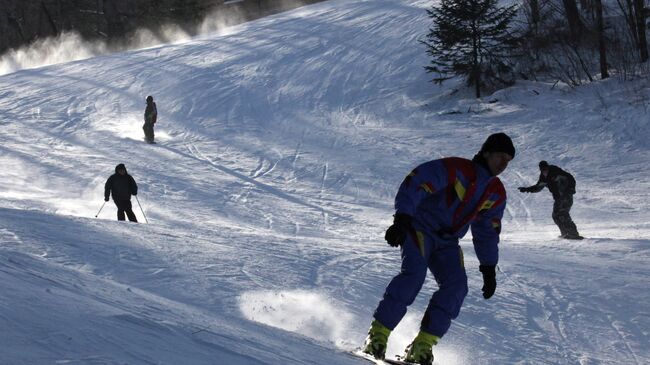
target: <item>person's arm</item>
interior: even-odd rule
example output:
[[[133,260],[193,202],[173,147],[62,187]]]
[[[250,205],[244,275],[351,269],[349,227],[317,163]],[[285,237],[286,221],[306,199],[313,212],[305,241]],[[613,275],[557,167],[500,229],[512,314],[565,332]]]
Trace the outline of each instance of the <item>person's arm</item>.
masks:
[[[538,180],[536,184],[529,187],[520,187],[518,188],[520,192],[526,192],[535,193],[539,192],[544,189],[547,185],[546,179],[541,172]]]
[[[389,245],[396,247],[403,244],[406,238],[408,232],[411,228],[411,220],[421,202],[427,195],[435,193],[446,185],[447,177],[447,170],[442,160],[435,160],[420,165],[413,170],[403,181],[399,189],[395,199],[395,207],[396,211],[393,224],[386,230],[385,238]]]
[[[112,176],[108,178],[105,184],[104,195],[104,200],[107,201],[109,200],[111,188],[112,188],[112,182],[113,176]]]
[[[138,191],[138,187],[133,177],[131,176],[129,176],[130,178],[131,194],[133,195],[137,195]]]
[[[475,252],[480,264],[479,269],[483,277],[483,283],[482,292],[485,299],[492,297],[496,289],[496,268],[499,258],[498,244],[500,240],[501,225],[501,221],[506,204],[506,199],[505,190],[500,184],[498,194],[499,196],[492,207],[486,212],[479,216],[477,220],[472,223],[471,227]]]
[[[480,215],[471,225],[471,229],[473,237],[473,243],[476,255],[481,265],[497,265],[499,256],[498,244],[500,240],[501,225],[501,221],[506,205],[505,190],[502,191],[504,195],[498,205],[492,207],[486,212]]]
[[[420,165],[413,170],[402,182],[395,199],[395,203],[396,215],[401,214],[405,214],[409,216],[413,216],[422,200],[427,196],[436,192],[446,187],[448,183],[448,172],[443,160],[433,160]]]
[[[154,110],[152,106],[148,104],[145,110],[144,117],[146,123],[151,123],[153,116],[153,112]]]

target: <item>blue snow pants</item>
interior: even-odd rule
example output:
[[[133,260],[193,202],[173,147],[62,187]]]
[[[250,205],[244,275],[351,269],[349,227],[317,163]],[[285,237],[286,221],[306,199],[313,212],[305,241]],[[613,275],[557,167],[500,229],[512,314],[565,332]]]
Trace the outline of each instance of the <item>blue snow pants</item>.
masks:
[[[392,331],[401,320],[421,289],[427,274],[427,269],[431,271],[438,284],[439,288],[432,296],[421,324],[421,330],[433,335],[441,337],[447,332],[451,324],[451,320],[457,318],[464,299],[468,292],[466,271],[464,267],[462,250],[458,244],[436,244],[435,239],[417,231],[411,231],[401,249],[402,264],[400,273],[394,277],[387,287],[383,298],[380,302],[374,314],[374,318]]]

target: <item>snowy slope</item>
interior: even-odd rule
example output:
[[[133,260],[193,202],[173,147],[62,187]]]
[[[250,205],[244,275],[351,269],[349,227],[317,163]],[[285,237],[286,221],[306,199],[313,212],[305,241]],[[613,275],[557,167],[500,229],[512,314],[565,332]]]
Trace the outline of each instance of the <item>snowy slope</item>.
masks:
[[[437,364],[642,364],[650,362],[650,291],[650,218],[649,127],[650,86],[646,79],[623,85],[614,79],[574,90],[542,83],[523,83],[478,101],[452,83],[432,86],[422,68],[428,61],[418,41],[429,26],[425,0],[332,0],[235,27],[226,35],[199,38],[189,42],[14,73],[0,78],[0,364],[362,364],[344,352],[361,344],[385,285],[399,269],[399,252],[383,243],[383,233],[392,220],[392,199],[402,178],[416,164],[443,156],[471,157],[489,133],[504,130],[514,138],[518,155],[501,177],[510,195],[502,239],[498,293],[488,302],[480,296],[481,278],[469,238],[463,240],[470,290],[459,318],[436,350]],[[570,170],[579,182],[572,215],[586,241],[561,241],[550,217],[552,200],[549,194],[521,195],[515,187],[535,183],[540,158]],[[121,161],[140,184],[139,199],[150,224],[116,223],[112,202],[94,219],[103,201],[103,183]],[[391,339],[389,353],[399,353],[417,331],[419,319],[435,286],[431,279]],[[147,94],[153,94],[158,104],[157,145],[142,144],[142,115]],[[134,200],[137,218],[145,220]]]

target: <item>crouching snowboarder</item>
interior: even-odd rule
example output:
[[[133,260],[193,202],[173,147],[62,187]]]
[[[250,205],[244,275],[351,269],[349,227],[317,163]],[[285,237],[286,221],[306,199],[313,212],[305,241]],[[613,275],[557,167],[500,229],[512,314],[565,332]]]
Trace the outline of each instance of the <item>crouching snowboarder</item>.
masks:
[[[154,143],[154,126],[157,121],[157,108],[152,96],[148,96],[146,99],[147,104],[144,115],[144,123],[143,128],[145,136],[145,141],[148,143]]]
[[[440,288],[432,296],[420,325],[420,332],[405,350],[403,361],[428,365],[433,363],[432,347],[445,335],[454,319],[458,316],[464,299],[468,292],[467,278],[459,241],[471,227],[474,248],[480,264],[479,269],[483,277],[483,298],[488,299],[494,294],[496,287],[495,269],[498,261],[498,245],[502,218],[506,204],[506,191],[497,175],[504,171],[515,155],[515,149],[510,138],[505,133],[497,133],[489,136],[472,160],[454,157],[429,161],[415,168],[402,182],[395,199],[394,223],[386,231],[385,238],[389,245],[401,248],[401,272],[388,284],[384,295],[377,308],[362,351],[379,359],[384,359],[389,335],[401,320],[423,286],[428,268],[432,273]]]
[[[132,210],[131,195],[137,195],[138,187],[133,177],[128,174],[124,164],[118,164],[115,169],[115,173],[109,177],[105,184],[104,200],[107,202],[111,193],[114,202],[118,209],[117,213],[118,221],[125,221],[125,212],[131,222],[137,222],[136,216]]]
[[[537,193],[547,187],[552,194],[554,201],[552,216],[554,222],[559,228],[561,233],[561,237],[568,239],[584,239],[579,234],[576,226],[569,213],[573,203],[573,196],[575,193],[575,188],[576,182],[573,176],[569,173],[554,165],[550,165],[545,161],[539,162],[540,175],[538,180],[535,185],[528,187],[519,187],[519,192]]]

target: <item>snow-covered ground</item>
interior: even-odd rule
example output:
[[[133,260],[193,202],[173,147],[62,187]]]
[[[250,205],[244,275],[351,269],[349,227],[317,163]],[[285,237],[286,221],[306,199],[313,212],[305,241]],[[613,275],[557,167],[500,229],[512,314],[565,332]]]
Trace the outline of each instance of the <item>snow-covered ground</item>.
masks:
[[[454,91],[458,84],[432,85],[422,68],[429,61],[418,41],[428,29],[427,0],[332,0],[231,28],[227,35],[205,37],[182,43],[19,72],[0,77],[0,364],[364,364],[345,352],[360,345],[386,284],[399,269],[399,252],[385,244],[382,236],[392,219],[394,194],[402,178],[418,163],[444,156],[472,157],[488,134],[502,130],[513,136],[518,154],[502,178],[510,196],[502,236],[497,294],[487,302],[480,296],[481,278],[469,236],[463,241],[470,291],[459,318],[435,350],[437,364],[650,364],[650,176],[649,81],[621,83],[614,79],[573,90],[544,83],[523,83],[480,100],[471,99],[471,90]],[[561,241],[550,216],[553,201],[549,193],[520,194],[515,187],[535,183],[541,158],[573,172],[578,182],[572,214],[585,241]],[[119,162],[125,164],[140,186],[139,200],[150,224],[116,222],[112,202],[94,219],[103,201],[103,184]],[[430,277],[416,302],[390,339],[389,354],[399,353],[418,330],[419,319],[436,285]],[[152,93],[158,104],[157,146],[142,143],[143,99]],[[145,220],[135,200],[137,218]]]

